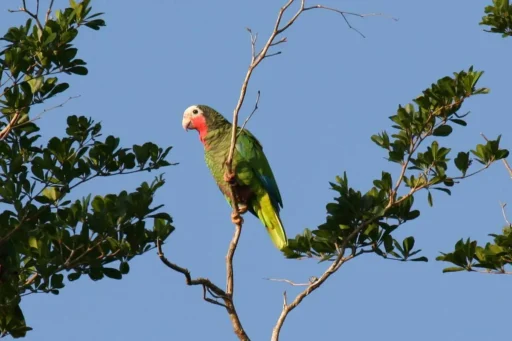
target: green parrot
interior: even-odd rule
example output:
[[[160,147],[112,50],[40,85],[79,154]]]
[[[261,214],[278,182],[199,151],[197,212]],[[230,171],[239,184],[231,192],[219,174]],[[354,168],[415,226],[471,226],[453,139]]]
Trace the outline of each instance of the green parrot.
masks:
[[[235,181],[235,189],[238,205],[238,209],[241,214],[248,210],[260,220],[266,228],[275,246],[280,250],[284,251],[287,246],[287,237],[279,215],[280,207],[283,207],[280,193],[274,176],[270,166],[259,142],[248,130],[238,127],[238,132],[232,166],[234,173],[234,179],[226,178],[226,162],[229,152],[231,141],[232,124],[225,119],[220,113],[205,105],[193,105],[186,109],[183,116],[182,125],[185,130],[193,129],[198,131],[200,140],[204,144],[205,161],[212,174],[215,181],[228,202],[232,206],[230,181]]]

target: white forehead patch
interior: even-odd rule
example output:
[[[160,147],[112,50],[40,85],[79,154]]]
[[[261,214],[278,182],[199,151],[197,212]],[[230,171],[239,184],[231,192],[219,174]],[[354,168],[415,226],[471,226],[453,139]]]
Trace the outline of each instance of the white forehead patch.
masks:
[[[187,114],[187,113],[191,114],[193,110],[196,110],[201,111],[198,107],[197,105],[194,105],[190,106],[186,109],[184,113]]]

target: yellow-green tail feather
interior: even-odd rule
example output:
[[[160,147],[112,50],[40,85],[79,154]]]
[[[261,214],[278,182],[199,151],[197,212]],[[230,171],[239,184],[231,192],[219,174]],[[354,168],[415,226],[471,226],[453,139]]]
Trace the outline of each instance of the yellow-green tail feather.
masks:
[[[268,193],[262,193],[258,198],[254,204],[254,210],[260,220],[266,228],[270,236],[272,241],[276,247],[280,250],[285,249],[287,245],[287,238],[286,233],[279,216],[272,204],[270,197]]]

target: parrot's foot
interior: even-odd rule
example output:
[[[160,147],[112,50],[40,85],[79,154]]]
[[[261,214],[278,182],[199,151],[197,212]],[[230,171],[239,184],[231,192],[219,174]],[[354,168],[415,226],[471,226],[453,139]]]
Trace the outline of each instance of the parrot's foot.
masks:
[[[226,171],[224,174],[224,180],[231,185],[234,185],[236,183],[235,180],[235,174],[234,172],[230,172]]]
[[[239,214],[243,214],[247,212],[248,210],[248,206],[245,204],[239,203],[238,206],[238,210]]]
[[[240,213],[231,212],[231,217],[233,224],[238,225],[240,225],[244,223],[244,220],[240,214]]]

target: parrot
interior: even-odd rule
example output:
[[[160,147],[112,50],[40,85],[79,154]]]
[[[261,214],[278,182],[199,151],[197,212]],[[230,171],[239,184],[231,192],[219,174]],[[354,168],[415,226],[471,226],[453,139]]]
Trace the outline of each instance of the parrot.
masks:
[[[185,131],[196,130],[199,134],[199,138],[203,145],[205,161],[215,181],[228,203],[232,207],[232,199],[231,185],[233,185],[238,204],[238,211],[241,215],[248,211],[258,218],[265,227],[275,247],[284,252],[287,250],[288,240],[279,213],[283,205],[281,195],[274,175],[260,143],[247,129],[237,127],[237,136],[232,165],[233,174],[226,176],[226,162],[231,144],[232,124],[218,112],[214,109],[205,105],[192,105],[183,112],[182,126]],[[232,219],[236,223],[236,217],[242,218],[236,214],[232,215]]]

